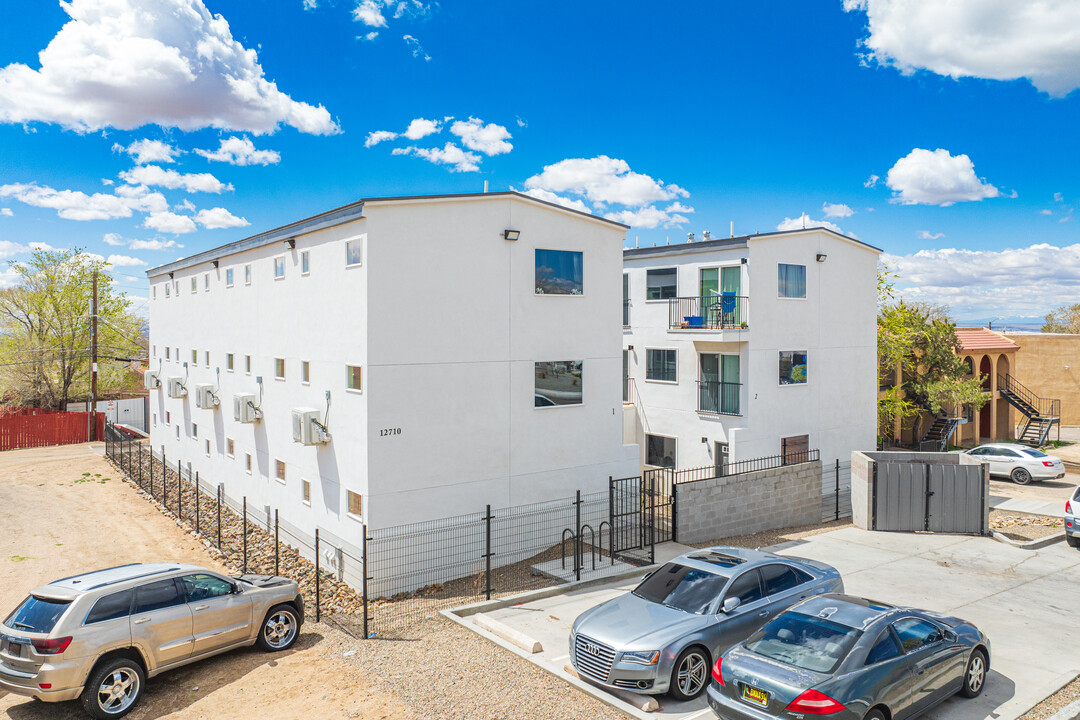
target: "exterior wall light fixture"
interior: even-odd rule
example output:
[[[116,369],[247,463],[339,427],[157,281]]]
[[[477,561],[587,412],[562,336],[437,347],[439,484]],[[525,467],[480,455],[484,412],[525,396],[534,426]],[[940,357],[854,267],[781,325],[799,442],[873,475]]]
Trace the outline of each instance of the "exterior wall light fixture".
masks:
[[[816,260],[818,263],[822,263],[826,261],[827,257],[827,254],[823,253],[818,253],[816,256]]]
[[[504,232],[504,239],[511,241],[518,241],[520,234],[520,230],[505,229]]]

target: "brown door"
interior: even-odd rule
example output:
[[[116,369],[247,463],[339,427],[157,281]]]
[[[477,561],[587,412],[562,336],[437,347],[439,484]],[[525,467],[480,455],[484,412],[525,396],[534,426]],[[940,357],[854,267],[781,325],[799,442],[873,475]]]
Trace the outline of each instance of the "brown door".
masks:
[[[790,436],[782,439],[782,453],[784,464],[792,464],[800,462],[804,462],[808,460],[809,443],[809,435]]]

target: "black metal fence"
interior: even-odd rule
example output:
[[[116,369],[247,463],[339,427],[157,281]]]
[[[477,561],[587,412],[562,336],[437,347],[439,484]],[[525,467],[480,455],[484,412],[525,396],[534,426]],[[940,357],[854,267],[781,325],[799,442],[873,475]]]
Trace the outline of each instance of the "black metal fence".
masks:
[[[843,462],[837,459],[831,464],[822,464],[822,521],[838,520],[852,516],[851,495],[851,466],[850,461]]]

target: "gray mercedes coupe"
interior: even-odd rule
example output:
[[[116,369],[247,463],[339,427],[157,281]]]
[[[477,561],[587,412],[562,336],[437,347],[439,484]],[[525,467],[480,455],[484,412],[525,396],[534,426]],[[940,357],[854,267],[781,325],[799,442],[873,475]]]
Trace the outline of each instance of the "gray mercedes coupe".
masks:
[[[822,715],[832,720],[903,720],[922,714],[957,693],[972,699],[982,692],[989,671],[990,642],[976,626],[956,618],[913,608],[893,606],[847,595],[821,595],[799,603],[720,657],[713,669],[708,693],[709,705],[721,720],[764,720]]]
[[[684,554],[651,573],[631,592],[590,609],[575,619],[569,642],[572,665],[582,677],[598,684],[642,694],[669,694],[680,701],[695,698],[706,690],[713,661],[731,646],[743,640],[790,606],[815,594],[844,592],[839,572],[820,562],[734,547],[715,547]]]

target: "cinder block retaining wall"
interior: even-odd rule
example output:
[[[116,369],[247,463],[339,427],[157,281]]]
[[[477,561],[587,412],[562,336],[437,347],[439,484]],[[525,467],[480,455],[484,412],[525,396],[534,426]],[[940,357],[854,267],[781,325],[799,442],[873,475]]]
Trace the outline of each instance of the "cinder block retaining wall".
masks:
[[[675,485],[678,519],[678,541],[682,543],[698,543],[733,536],[820,523],[822,518],[822,468],[819,460],[771,469]]]

